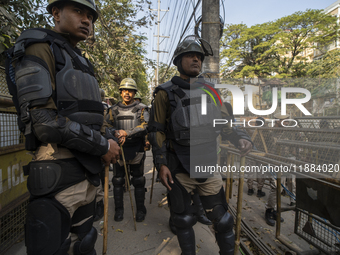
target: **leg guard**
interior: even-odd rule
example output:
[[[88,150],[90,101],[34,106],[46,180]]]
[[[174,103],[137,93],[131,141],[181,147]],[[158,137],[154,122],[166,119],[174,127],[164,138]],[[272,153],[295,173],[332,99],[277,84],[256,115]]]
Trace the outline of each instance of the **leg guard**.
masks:
[[[173,223],[176,228],[176,232],[180,247],[181,247],[182,253],[184,255],[194,255],[196,254],[195,237],[194,231],[192,227],[192,226],[196,224],[197,220],[195,216],[192,214],[178,214],[172,213],[171,216]]]
[[[228,206],[226,202],[225,195],[223,187],[218,194],[209,196],[202,196],[201,199],[203,205],[206,210],[208,209],[207,216],[213,223],[214,228],[216,232],[215,234],[216,240],[219,246],[221,255],[230,255],[234,254],[234,245],[235,239],[233,231],[233,217],[227,212]]]
[[[97,234],[98,236],[97,230],[93,227],[91,227],[90,231],[79,241],[77,241],[74,245],[74,255],[96,255],[96,252],[94,248],[96,240],[97,240]]]
[[[114,186],[113,194],[114,196],[115,209],[121,208],[122,209],[124,207],[123,200],[124,189],[123,186],[125,183],[125,178],[123,177],[113,177],[112,182]]]
[[[31,201],[27,208],[27,216],[25,228],[25,242],[27,249],[27,255],[50,255],[54,254],[59,255],[66,255],[72,240],[67,239],[71,225],[71,220],[68,211],[58,202],[54,199],[41,198]]]
[[[93,216],[79,226],[74,226],[71,228],[71,232],[76,234],[79,240],[74,245],[73,252],[74,250],[74,255],[95,255],[96,253],[94,247],[97,237],[97,230],[92,227],[93,223]],[[72,225],[74,225],[93,215],[95,206],[95,199],[91,203],[78,208],[75,212],[72,218]]]
[[[191,196],[179,182],[175,177],[174,180],[174,184],[170,185],[172,189],[168,195],[171,215],[172,221],[175,227],[180,247],[183,255],[194,255],[196,250],[195,243],[195,237],[194,232],[192,226],[196,224],[197,220],[196,216],[194,214],[195,208],[191,206]]]
[[[137,209],[138,210],[146,211],[145,210],[144,202],[145,198],[145,185],[146,181],[144,176],[140,176],[142,177],[133,177],[132,180],[132,184],[134,185],[135,189],[134,191],[136,203]]]

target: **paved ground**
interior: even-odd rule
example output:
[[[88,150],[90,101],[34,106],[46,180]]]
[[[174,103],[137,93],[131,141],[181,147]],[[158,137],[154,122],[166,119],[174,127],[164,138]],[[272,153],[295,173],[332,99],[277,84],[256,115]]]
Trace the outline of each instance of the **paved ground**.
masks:
[[[150,194],[152,174],[152,162],[151,153],[148,151],[145,166],[145,170],[147,182],[146,205],[148,212],[145,222],[137,223],[137,231],[134,230],[134,225],[131,210],[128,191],[124,195],[125,209],[124,220],[121,222],[114,222],[113,217],[114,207],[112,193],[112,183],[109,195],[109,224],[108,245],[107,254],[130,255],[138,254],[143,255],[155,254],[166,255],[180,255],[180,250],[178,244],[177,237],[173,235],[168,226],[169,212],[165,196],[166,190],[160,183],[155,183],[152,204],[150,204]],[[265,204],[269,191],[269,187],[265,185],[264,189],[266,196],[262,198],[257,198],[255,194],[252,196],[247,196],[247,187],[245,183],[244,187],[242,213],[242,217],[251,227],[262,240],[274,250],[276,254],[283,254],[288,249],[275,239],[275,227],[271,227],[266,224],[264,218]],[[218,247],[215,241],[214,235],[211,230],[207,226],[197,223],[194,228],[196,235],[197,254],[208,255],[214,255],[218,254]],[[291,241],[297,244],[301,249],[309,251],[314,248],[294,234],[294,212],[284,212],[282,215],[285,220],[281,228],[281,233],[288,237]],[[93,225],[98,229],[98,237],[96,245],[97,255],[102,254],[103,240],[101,232],[102,223],[99,221]],[[25,250],[24,241],[13,246],[5,255],[25,255]],[[230,205],[236,209],[238,180],[233,183],[233,195],[230,201]],[[288,197],[282,197],[282,205],[286,205],[289,202]],[[256,192],[256,183],[254,186]]]
[[[151,153],[148,151],[145,166],[145,170],[147,182],[146,204],[147,210],[147,214],[145,222],[137,223],[137,231],[134,230],[134,227],[128,191],[124,195],[125,211],[123,222],[115,222],[113,219],[114,208],[112,190],[112,183],[109,195],[109,203],[108,242],[107,255],[115,254],[120,255],[132,255],[136,254],[143,255],[155,254],[166,255],[177,255],[181,254],[178,244],[177,237],[169,230],[168,222],[170,214],[165,196],[166,190],[161,183],[155,183],[153,195],[152,204],[150,204],[150,194],[152,174],[152,160]],[[194,228],[196,235],[197,254],[208,255],[218,254],[218,247],[215,241],[214,235],[207,226],[197,223]],[[15,245],[3,255],[22,255],[26,254],[24,241]],[[99,234],[96,244],[97,255],[102,254],[103,240],[101,229],[102,223],[99,221],[94,224],[97,229]],[[131,186],[132,190],[133,197],[133,186]]]

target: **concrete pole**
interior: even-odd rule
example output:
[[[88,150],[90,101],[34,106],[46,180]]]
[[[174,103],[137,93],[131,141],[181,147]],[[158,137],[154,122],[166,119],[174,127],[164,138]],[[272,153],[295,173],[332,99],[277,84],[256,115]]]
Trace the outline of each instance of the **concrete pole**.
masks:
[[[209,42],[212,48],[214,56],[205,57],[202,70],[208,75],[204,76],[215,79],[219,79],[219,64],[220,60],[219,55],[220,26],[220,19],[219,15],[220,7],[220,0],[202,0],[202,38]]]
[[[159,55],[160,51],[159,47],[160,45],[159,41],[160,37],[160,10],[161,12],[160,7],[161,2],[162,1],[158,0],[158,17],[157,24],[158,22],[157,31],[158,31],[157,36],[158,34],[157,39],[157,67],[156,84],[156,88],[159,84]]]

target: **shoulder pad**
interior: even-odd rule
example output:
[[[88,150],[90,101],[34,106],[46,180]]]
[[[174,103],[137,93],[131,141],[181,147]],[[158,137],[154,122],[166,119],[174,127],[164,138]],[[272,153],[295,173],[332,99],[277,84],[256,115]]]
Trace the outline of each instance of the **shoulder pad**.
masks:
[[[155,97],[157,92],[162,89],[163,90],[167,91],[167,93],[174,84],[170,81],[167,82],[162,84],[155,88],[155,89],[153,93],[153,97]]]

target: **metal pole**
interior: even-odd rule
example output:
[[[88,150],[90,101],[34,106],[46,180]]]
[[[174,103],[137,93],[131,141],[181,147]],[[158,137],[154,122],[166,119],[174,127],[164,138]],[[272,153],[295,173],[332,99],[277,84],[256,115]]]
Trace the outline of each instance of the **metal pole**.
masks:
[[[244,172],[241,172],[240,170],[239,183],[238,189],[237,208],[236,226],[235,231],[235,244],[234,255],[240,254],[239,253],[240,241],[241,227],[241,223],[242,217],[241,219],[242,204],[243,192],[244,176]],[[240,160],[240,167],[245,166],[245,156],[242,156]]]
[[[160,43],[159,45],[160,31],[160,2],[161,4],[160,0],[158,0],[158,19],[157,23],[158,21],[157,30],[158,31],[157,38],[157,69],[156,84],[156,88],[159,84],[159,54],[160,48],[159,50]]]
[[[203,64],[203,71],[208,74],[212,78],[219,79],[219,51],[220,29],[220,14],[219,16],[220,8],[220,0],[202,0],[202,38],[208,41],[212,48],[213,52],[213,56],[206,57]]]

